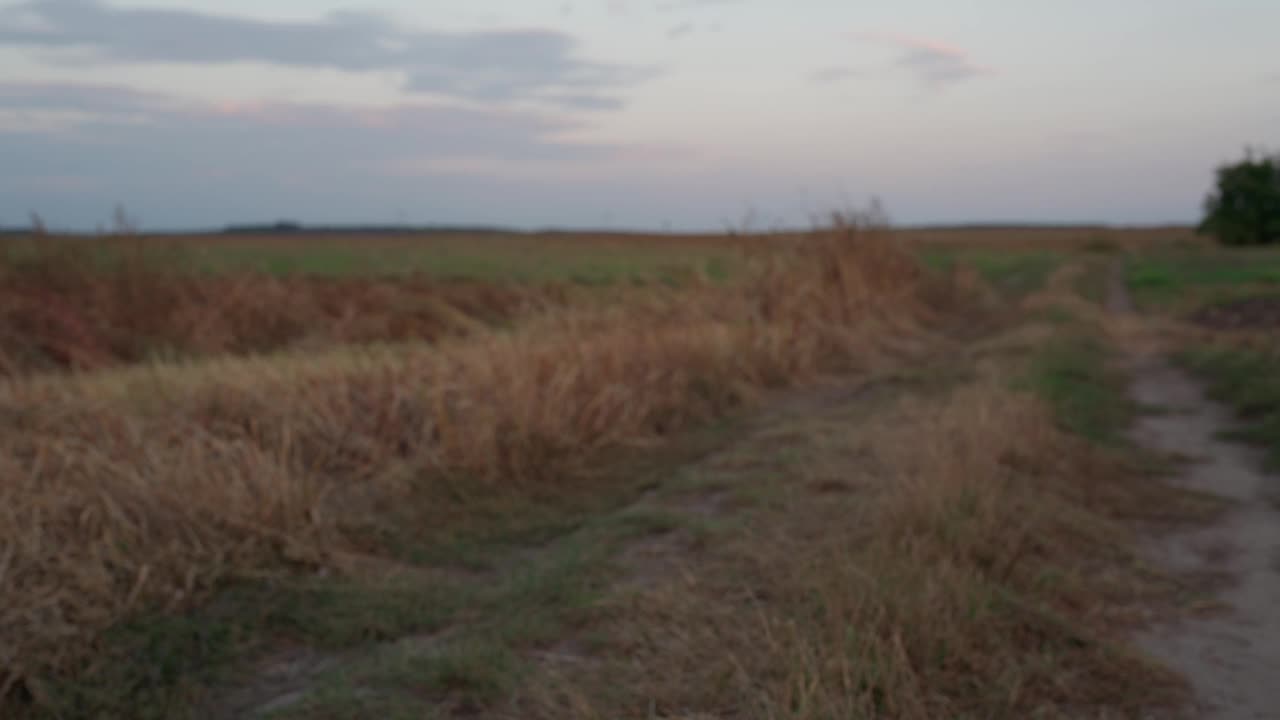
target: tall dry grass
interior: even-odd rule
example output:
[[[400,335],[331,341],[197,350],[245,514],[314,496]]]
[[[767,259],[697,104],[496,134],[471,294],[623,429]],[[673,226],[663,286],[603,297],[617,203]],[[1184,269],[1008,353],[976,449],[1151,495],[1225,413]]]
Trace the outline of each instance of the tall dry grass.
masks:
[[[568,303],[568,291],[562,287],[525,287],[474,282],[436,281],[424,278],[362,278],[276,277],[264,274],[198,275],[168,269],[149,258],[140,242],[114,241],[118,256],[109,268],[98,267],[88,247],[66,240],[35,247],[33,252],[0,264],[0,378],[63,370],[89,371],[152,360],[205,357],[223,354],[251,354],[358,343],[434,340],[463,335]]]
[[[940,314],[955,310],[960,297],[927,276],[886,238],[849,229],[819,235],[758,260],[750,281],[730,287],[697,287],[621,307],[568,309],[507,333],[481,333],[426,349],[364,357],[354,352],[289,362],[227,361],[213,365],[8,383],[0,392],[0,690],[40,695],[39,676],[72,672],[87,660],[101,630],[141,609],[176,608],[198,601],[227,578],[287,572],[324,565],[331,551],[369,549],[388,526],[445,527],[490,496],[564,492],[602,452],[612,447],[649,443],[737,406],[759,390],[856,367],[899,338],[927,333]]]

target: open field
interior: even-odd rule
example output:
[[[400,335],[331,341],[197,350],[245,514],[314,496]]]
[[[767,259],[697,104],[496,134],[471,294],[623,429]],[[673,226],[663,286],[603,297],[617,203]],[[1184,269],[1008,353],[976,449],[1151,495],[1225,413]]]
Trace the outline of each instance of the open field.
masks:
[[[512,325],[522,318],[578,303],[626,303],[627,289],[640,296],[657,287],[670,289],[728,282],[740,277],[760,254],[804,242],[805,235],[726,236],[470,233],[406,234],[283,233],[263,235],[136,236],[107,238],[15,237],[0,240],[0,377],[63,369],[89,370],[126,364],[179,361],[222,355],[255,355],[377,343],[427,342]],[[893,242],[919,255],[930,268],[946,271],[960,264],[974,268],[1000,291],[1013,298],[1037,288],[1066,253],[1182,243],[1184,231],[1087,229],[907,230],[892,233]]]
[[[731,274],[743,251],[800,240],[807,233],[682,235],[675,234],[442,232],[438,233],[301,233],[252,234],[158,235],[113,238],[0,236],[0,256],[10,266],[52,245],[65,245],[99,267],[139,260],[171,270],[200,273],[254,272],[272,275],[367,276],[423,275],[439,279],[535,282],[565,281],[588,284],[675,279],[696,271],[719,279]],[[1122,229],[1104,228],[1006,228],[900,229],[889,232],[902,245],[932,248],[942,255],[975,252],[1107,250],[1125,248],[1203,244],[1185,228]]]
[[[725,236],[702,237],[650,235],[472,233],[300,233],[167,236],[162,235],[114,238],[105,243],[89,238],[15,238],[1,241],[12,263],[35,253],[41,244],[67,244],[103,268],[128,261],[186,273],[211,274],[257,273],[276,276],[367,277],[423,276],[434,279],[532,283],[563,282],[590,284],[676,280],[690,271],[721,277],[727,274],[738,243]]]
[[[698,717],[1135,717],[1185,700],[1184,682],[1125,640],[1149,613],[1179,613],[1179,585],[1138,559],[1141,522],[1194,523],[1214,506],[1160,479],[1168,460],[1133,447],[1125,434],[1136,413],[1115,348],[1125,329],[1101,308],[1109,268],[1123,257],[1131,268],[1179,253],[1231,254],[1198,248],[1183,229],[1115,231],[1093,229],[900,231],[850,226],[787,236],[320,237],[63,239],[9,244],[0,296],[0,513],[0,713],[7,717],[493,717],[497,718]]]
[[[1265,249],[1242,249],[1228,252],[1211,248],[1148,250],[1136,257],[1129,267],[1128,280],[1140,304],[1155,308],[1162,306],[1174,310],[1192,310],[1214,301],[1230,299],[1269,290],[1280,291],[1280,251]]]

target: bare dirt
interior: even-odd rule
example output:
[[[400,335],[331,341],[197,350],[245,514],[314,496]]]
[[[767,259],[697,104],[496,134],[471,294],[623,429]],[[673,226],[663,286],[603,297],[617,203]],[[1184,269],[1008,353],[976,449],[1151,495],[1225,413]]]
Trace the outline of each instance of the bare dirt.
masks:
[[[1280,295],[1258,295],[1210,305],[1195,312],[1191,317],[1193,322],[1214,329],[1257,329],[1280,328]]]
[[[1186,677],[1197,698],[1192,717],[1228,720],[1280,719],[1280,510],[1269,500],[1268,489],[1280,480],[1263,473],[1260,452],[1218,438],[1233,423],[1229,411],[1207,399],[1195,381],[1156,353],[1135,353],[1128,359],[1135,379],[1131,391],[1141,406],[1162,409],[1159,413],[1143,415],[1133,431],[1133,438],[1145,447],[1187,458],[1174,481],[1189,489],[1221,497],[1229,503],[1228,509],[1210,525],[1176,531],[1151,541],[1150,559],[1182,578],[1195,579],[1189,586],[1207,587],[1205,579],[1213,579],[1211,596],[1194,601],[1185,617],[1150,628],[1137,639],[1141,649]],[[1134,309],[1118,272],[1109,292],[1109,309],[1115,314],[1131,314]]]

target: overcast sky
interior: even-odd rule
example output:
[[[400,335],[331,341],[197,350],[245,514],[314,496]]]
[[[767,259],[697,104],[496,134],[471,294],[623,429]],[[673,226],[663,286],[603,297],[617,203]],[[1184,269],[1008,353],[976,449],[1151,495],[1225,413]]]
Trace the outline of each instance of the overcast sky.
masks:
[[[1237,156],[1246,144],[1280,145],[1280,1],[1269,0],[405,0],[360,3],[325,0],[0,0],[0,225],[21,224],[32,209],[58,228],[92,228],[122,202],[148,227],[191,227],[288,218],[306,222],[443,223],[717,229],[754,211],[757,224],[801,222],[813,212],[881,196],[896,221],[1093,221],[1140,223],[1194,220],[1216,163]]]

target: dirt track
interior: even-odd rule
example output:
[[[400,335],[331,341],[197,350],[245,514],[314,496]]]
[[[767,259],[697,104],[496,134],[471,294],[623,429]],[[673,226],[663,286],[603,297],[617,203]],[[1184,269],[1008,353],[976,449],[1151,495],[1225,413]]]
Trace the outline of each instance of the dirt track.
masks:
[[[1186,676],[1198,700],[1197,717],[1228,720],[1280,719],[1280,510],[1267,496],[1268,487],[1279,480],[1262,472],[1259,452],[1218,439],[1220,431],[1231,427],[1231,414],[1206,398],[1193,379],[1158,355],[1135,354],[1128,358],[1134,377],[1133,396],[1141,405],[1162,410],[1142,417],[1133,431],[1134,440],[1152,449],[1189,458],[1176,480],[1189,489],[1223,497],[1231,506],[1214,524],[1183,531],[1152,541],[1151,558],[1180,577],[1220,580],[1224,589],[1210,603],[1198,603],[1205,612],[1148,631],[1138,641],[1143,650]],[[1123,315],[1134,311],[1127,291],[1118,273],[1110,288],[1109,310]]]

